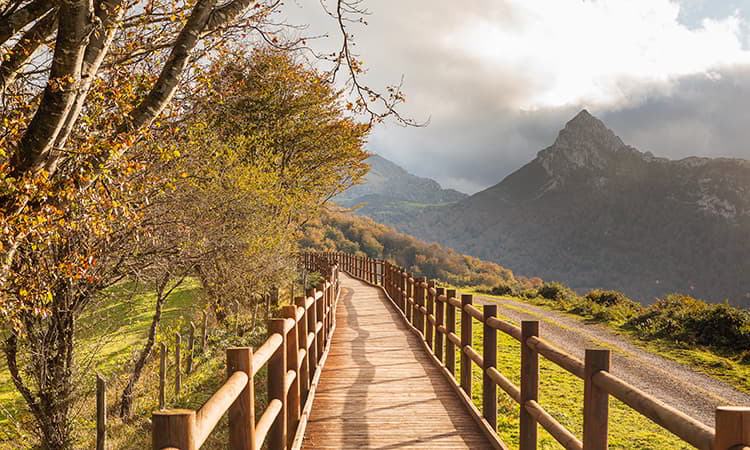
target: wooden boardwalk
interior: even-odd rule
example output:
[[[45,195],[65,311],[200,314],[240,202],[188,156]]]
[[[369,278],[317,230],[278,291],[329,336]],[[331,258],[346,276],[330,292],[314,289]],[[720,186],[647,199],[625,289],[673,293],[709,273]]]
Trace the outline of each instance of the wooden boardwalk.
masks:
[[[337,323],[329,355],[324,367],[305,434],[303,448],[316,449],[352,449],[367,448],[390,449],[415,448],[493,448],[445,378],[438,370],[416,335],[408,329],[402,318],[381,290],[341,273],[342,289],[337,312]]]

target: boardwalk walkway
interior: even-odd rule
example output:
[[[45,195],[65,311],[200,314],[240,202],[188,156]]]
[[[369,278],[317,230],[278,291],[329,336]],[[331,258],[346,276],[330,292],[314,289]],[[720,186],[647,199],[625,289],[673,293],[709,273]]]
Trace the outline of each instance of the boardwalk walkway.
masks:
[[[316,449],[352,449],[367,448],[390,449],[417,448],[492,448],[485,436],[467,412],[446,379],[438,371],[415,334],[408,330],[399,314],[381,290],[342,274],[342,290],[337,312],[337,324],[328,358],[324,367],[305,434],[303,448]]]

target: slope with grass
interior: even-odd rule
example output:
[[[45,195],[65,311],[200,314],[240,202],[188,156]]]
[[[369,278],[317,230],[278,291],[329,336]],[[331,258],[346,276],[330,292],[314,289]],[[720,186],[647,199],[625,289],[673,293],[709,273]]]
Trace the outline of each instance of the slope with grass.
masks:
[[[153,351],[135,391],[135,407],[132,419],[123,423],[117,416],[119,400],[136,356],[141,350],[150,326],[153,312],[154,294],[129,283],[115,287],[108,292],[107,299],[95,312],[81,318],[78,337],[78,361],[87,366],[80,372],[92,374],[91,378],[77,380],[83,389],[76,403],[74,427],[76,448],[87,449],[95,447],[95,386],[94,371],[99,373],[107,380],[108,440],[110,448],[137,450],[151,447],[149,419],[152,411],[158,408],[158,350]],[[199,299],[200,287],[197,280],[187,279],[182,285],[175,289],[166,301],[156,342],[165,342],[169,349],[167,381],[167,406],[198,409],[226,378],[224,349],[230,346],[258,346],[265,338],[264,320],[253,320],[252,313],[265,314],[256,308],[243,305],[238,325],[239,335],[234,333],[236,317],[229,317],[226,326],[209,321],[210,333],[206,350],[202,351],[196,342],[194,372],[188,375],[183,373],[183,384],[180,396],[174,395],[174,333],[180,330],[184,337],[190,320],[198,324],[202,313],[202,303]],[[34,447],[36,441],[25,405],[9,377],[7,367],[0,365],[0,449],[16,450]],[[202,448],[211,449],[223,449],[226,444],[226,417]],[[257,398],[261,412],[265,393],[265,368],[255,378]]]

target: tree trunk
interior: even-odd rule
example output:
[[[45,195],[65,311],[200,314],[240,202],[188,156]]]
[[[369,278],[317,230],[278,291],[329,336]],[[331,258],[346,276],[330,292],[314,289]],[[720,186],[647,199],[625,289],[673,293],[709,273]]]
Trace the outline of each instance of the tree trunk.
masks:
[[[180,279],[168,290],[166,290],[167,284],[169,279],[169,275],[165,275],[163,279],[159,281],[157,288],[157,296],[155,308],[151,323],[147,340],[137,360],[127,385],[123,391],[121,398],[120,413],[120,417],[124,420],[130,418],[134,401],[133,396],[133,391],[142,374],[142,372],[154,347],[156,334],[161,318],[163,306],[169,296],[184,280],[184,276]]]
[[[143,369],[151,354],[155,341],[156,331],[160,322],[163,305],[167,297],[162,294],[163,288],[158,294],[154,313],[150,327],[148,337],[131,374],[128,383],[124,389],[121,397],[120,416],[123,420],[129,419],[132,413],[133,399],[133,391],[142,374]]]
[[[70,416],[73,388],[73,353],[75,322],[72,312],[56,310],[46,320],[46,329],[37,333],[34,328],[45,326],[38,322],[27,327],[32,331],[28,333],[29,344],[36,356],[33,361],[30,371],[40,389],[33,394],[22,379],[17,360],[18,338],[13,334],[6,342],[5,350],[9,371],[16,387],[22,394],[34,416],[40,435],[42,448],[46,449],[65,450],[74,448],[71,434],[72,426]]]

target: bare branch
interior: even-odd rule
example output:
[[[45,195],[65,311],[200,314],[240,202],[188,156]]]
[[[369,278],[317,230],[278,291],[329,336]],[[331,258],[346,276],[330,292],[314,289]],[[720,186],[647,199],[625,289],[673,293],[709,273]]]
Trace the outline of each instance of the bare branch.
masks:
[[[0,45],[5,43],[29,24],[33,22],[41,17],[56,5],[56,0],[34,0],[23,7],[0,18]]]
[[[6,89],[14,80],[25,64],[31,59],[38,48],[53,32],[57,26],[57,10],[52,10],[29,29],[16,43],[0,66],[0,92],[4,93]]]

